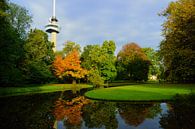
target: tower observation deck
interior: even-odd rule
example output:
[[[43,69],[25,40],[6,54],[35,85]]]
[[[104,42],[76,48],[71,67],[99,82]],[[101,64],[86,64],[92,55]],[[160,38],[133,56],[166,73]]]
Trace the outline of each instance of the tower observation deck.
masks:
[[[60,31],[58,23],[57,24],[58,21],[55,14],[55,8],[56,0],[53,0],[53,16],[50,18],[49,23],[49,24],[45,26],[45,28],[46,32],[51,33],[51,43],[52,41],[54,45],[53,50],[55,53],[56,49],[57,36],[57,32],[58,34]]]

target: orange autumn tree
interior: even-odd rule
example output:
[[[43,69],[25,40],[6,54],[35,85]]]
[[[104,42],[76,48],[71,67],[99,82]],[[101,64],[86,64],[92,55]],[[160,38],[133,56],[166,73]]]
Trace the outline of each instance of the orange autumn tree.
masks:
[[[66,77],[71,78],[72,78],[73,82],[77,79],[84,78],[88,73],[88,71],[82,68],[80,64],[81,63],[79,55],[79,53],[75,48],[74,50],[64,57],[64,58],[60,56],[57,56],[53,63],[54,74],[55,74],[57,78],[62,79]]]

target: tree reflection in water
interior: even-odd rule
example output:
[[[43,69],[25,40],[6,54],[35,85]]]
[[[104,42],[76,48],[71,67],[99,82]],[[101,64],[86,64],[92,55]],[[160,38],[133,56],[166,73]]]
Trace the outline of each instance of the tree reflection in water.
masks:
[[[192,95],[184,96],[186,95],[182,96],[179,95],[175,97],[175,100],[168,106],[170,107],[168,113],[162,115],[162,117],[160,119],[160,124],[163,129],[195,129],[195,94],[190,94]]]
[[[81,90],[78,94],[74,94],[69,91],[65,91],[61,96],[61,92],[43,94],[39,94],[19,96],[0,98],[0,103],[1,107],[0,114],[0,129],[53,129],[54,121],[57,120],[55,123],[59,124],[58,129],[91,128],[121,129],[134,128],[143,129],[147,128],[152,129],[157,129],[161,128],[166,129],[195,129],[195,95],[185,96],[179,96],[175,97],[175,101],[168,103],[170,104],[164,103],[165,104],[156,103],[142,104],[144,103],[137,104],[133,104],[128,102],[124,103],[120,102],[96,101],[91,101],[81,96],[85,92]],[[63,99],[59,99],[60,95]],[[59,127],[62,125],[64,127]]]
[[[135,126],[136,127],[142,123],[143,123],[143,122],[146,118],[150,118],[152,119],[158,115],[161,111],[160,104],[155,103],[153,104],[140,104],[124,103],[119,103],[117,104],[118,110],[118,111],[121,117],[125,122],[127,124],[131,126]]]
[[[55,102],[55,106],[54,115],[57,121],[63,121],[65,129],[66,128],[72,128],[70,129],[86,127],[87,128],[100,128],[111,129],[115,129],[119,128],[119,122],[122,122],[123,119],[125,123],[131,127],[136,127],[141,124],[142,124],[144,120],[148,118],[152,119],[156,117],[161,111],[160,103],[140,104],[124,103],[120,103],[104,101],[91,101],[87,99],[82,96],[74,98],[70,101],[62,100],[64,99],[59,99]],[[121,118],[117,117],[117,115],[121,115]]]
[[[53,126],[55,118],[53,116],[51,108],[52,107],[54,102],[59,98],[59,93],[45,93],[45,94],[25,95],[9,97],[0,98],[0,103],[1,107],[0,114],[0,129],[53,129]]]
[[[107,129],[117,129],[118,127],[118,122],[115,116],[116,116],[116,103],[110,102],[106,102],[99,101],[91,103],[90,104],[85,106],[83,109],[83,118],[85,122],[85,126],[88,128],[103,128],[103,127]]]
[[[80,96],[75,98],[70,101],[66,101],[60,98],[55,102],[54,115],[57,121],[58,119],[58,121],[62,120],[64,121],[64,125],[68,128],[80,128],[82,123],[82,115],[81,117],[82,113],[81,110],[83,106],[91,102],[89,100],[84,98],[83,96]]]

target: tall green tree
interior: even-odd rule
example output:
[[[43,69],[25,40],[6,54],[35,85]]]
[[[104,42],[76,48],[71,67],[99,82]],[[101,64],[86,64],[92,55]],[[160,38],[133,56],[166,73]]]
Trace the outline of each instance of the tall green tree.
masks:
[[[116,48],[115,43],[114,41],[104,41],[104,42],[101,49],[102,49],[101,52],[101,76],[107,81],[109,81],[114,80],[117,74],[117,69],[116,71],[115,64],[116,58],[114,54]]]
[[[116,49],[114,41],[103,41],[105,42],[101,45],[103,46],[95,45],[87,45],[84,49],[83,53],[81,55],[81,61],[82,61],[81,65],[85,68],[92,71],[91,75],[96,76],[94,75],[96,74],[100,74],[95,77],[99,80],[103,79],[105,81],[109,81],[114,79],[116,75],[116,71],[115,64],[116,57],[114,55],[115,49]],[[90,80],[93,82],[97,82],[97,80]],[[91,79],[95,79],[94,77],[90,77]],[[103,82],[102,81],[98,81],[101,82]]]
[[[23,39],[22,41],[19,34],[17,31],[12,25],[10,21],[10,16],[8,12],[9,12],[10,8],[9,8],[7,0],[1,0],[0,3],[0,23],[1,27],[0,32],[0,72],[0,81],[1,85],[13,84],[22,82],[22,76],[21,72],[19,68],[21,59],[23,51],[22,47],[23,43]]]
[[[30,83],[42,83],[49,82],[53,77],[51,71],[51,66],[54,59],[54,54],[52,48],[52,43],[48,41],[48,37],[46,33],[41,30],[35,29],[30,32],[24,46],[24,56],[23,69],[26,80]]]
[[[194,77],[195,77],[195,29],[195,1],[193,0],[178,0],[174,2],[171,2],[167,8],[161,15],[167,18],[163,25],[163,30],[164,40],[161,42],[160,47],[160,52],[162,56],[162,61],[164,62],[165,70],[165,76],[166,80],[174,82],[193,82],[195,81]]]
[[[124,45],[121,51],[118,53],[117,58],[117,65],[118,79],[126,79],[136,81],[147,81],[148,79],[148,75],[150,62],[145,54],[139,46],[135,43],[129,43],[125,45]]]
[[[103,85],[104,83],[104,78],[102,77],[101,76],[100,70],[101,66],[101,57],[100,59],[101,53],[101,47],[98,45],[87,45],[84,49],[83,53],[81,55],[81,66],[88,70],[89,72],[88,79],[95,87],[99,87]]]
[[[93,68],[94,69],[98,69],[98,70],[100,69],[100,65],[101,59],[100,60],[101,52],[101,47],[98,45],[88,45],[84,47],[84,50],[82,54],[81,55],[81,62],[82,60],[81,64],[83,67],[89,70]]]
[[[27,36],[27,34],[29,30],[31,25],[30,25],[32,22],[32,17],[29,13],[29,11],[25,8],[21,6],[14,3],[9,3],[9,8],[8,12],[9,16],[9,21],[10,21],[12,26],[16,29],[22,39],[25,39]]]

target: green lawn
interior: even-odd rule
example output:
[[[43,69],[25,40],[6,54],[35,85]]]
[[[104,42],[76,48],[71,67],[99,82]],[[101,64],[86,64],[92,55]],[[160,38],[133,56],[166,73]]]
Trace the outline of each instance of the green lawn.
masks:
[[[72,84],[46,84],[44,85],[34,85],[33,87],[33,85],[18,87],[1,87],[0,90],[0,97],[11,96],[22,95],[26,94],[41,93],[55,92],[58,91],[71,90],[73,89]],[[78,90],[82,88],[87,88],[92,87],[91,85],[83,84],[77,84],[76,90]]]
[[[85,92],[85,96],[92,99],[109,100],[128,101],[156,101],[171,100],[174,95],[179,94],[184,94],[195,93],[195,84],[159,84],[155,83],[157,84],[135,84],[119,86],[115,87],[98,89],[90,91],[89,90],[86,94]]]

